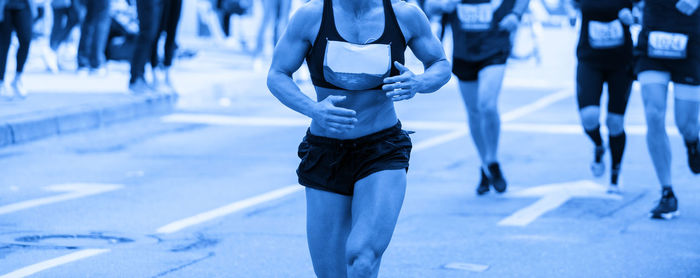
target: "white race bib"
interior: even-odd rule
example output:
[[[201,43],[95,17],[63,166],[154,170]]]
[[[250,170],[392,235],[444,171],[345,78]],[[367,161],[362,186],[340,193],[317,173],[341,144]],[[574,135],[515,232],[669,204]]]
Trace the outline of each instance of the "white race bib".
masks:
[[[338,87],[349,90],[365,90],[380,86],[383,82],[383,78],[389,75],[391,68],[391,44],[370,44],[362,45],[345,42],[328,40],[324,60],[324,77],[330,83]]]
[[[673,59],[685,59],[688,40],[688,36],[684,34],[656,31],[650,31],[648,39],[649,44],[648,47],[648,54],[650,58]]]
[[[459,19],[461,24],[461,29],[469,31],[482,31],[490,29],[493,18],[493,14],[495,9],[491,3],[483,3],[479,4],[460,4],[456,7],[457,13]]]
[[[618,20],[616,20],[609,22],[600,22],[591,20],[588,25],[589,41],[592,48],[597,49],[615,48],[624,45],[624,31],[622,23]]]
[[[391,54],[390,45],[386,44],[372,44],[362,45],[345,42],[328,40],[325,56],[325,65],[335,72],[343,73],[385,74],[391,67]]]

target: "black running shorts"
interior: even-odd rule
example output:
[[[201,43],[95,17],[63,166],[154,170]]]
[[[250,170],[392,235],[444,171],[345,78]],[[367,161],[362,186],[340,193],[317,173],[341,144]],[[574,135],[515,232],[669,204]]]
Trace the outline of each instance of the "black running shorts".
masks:
[[[639,35],[639,42],[635,50],[635,52],[638,57],[634,71],[637,75],[642,72],[647,71],[656,71],[669,72],[671,76],[671,80],[675,83],[698,86],[696,85],[700,85],[700,36],[694,35],[689,35],[686,50],[686,57],[683,59],[662,59],[649,57],[648,53],[649,41],[648,43],[649,31],[644,29]]]
[[[374,173],[385,170],[408,169],[412,144],[407,132],[402,130],[400,122],[394,126],[369,135],[354,139],[343,140],[313,135],[308,130],[298,149],[298,155],[301,159],[297,172],[299,183],[303,186],[349,196],[353,195],[355,183],[360,180]]]
[[[468,61],[453,57],[452,72],[457,76],[460,81],[474,81],[478,80],[478,76],[480,71],[489,66],[494,65],[502,65],[506,63],[510,53],[506,52],[500,52],[490,57],[479,61]]]
[[[608,84],[608,112],[624,115],[626,110],[634,77],[630,66],[607,69],[585,62],[579,62],[577,69],[577,98],[579,109],[589,106],[600,106],[601,97],[604,83]]]

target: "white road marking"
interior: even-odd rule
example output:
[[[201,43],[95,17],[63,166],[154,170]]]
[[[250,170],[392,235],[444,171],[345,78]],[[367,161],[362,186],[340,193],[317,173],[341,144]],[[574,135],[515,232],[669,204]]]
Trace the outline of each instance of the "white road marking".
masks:
[[[302,190],[303,187],[297,184],[292,185],[275,190],[259,195],[232,203],[200,214],[170,223],[157,229],[156,233],[163,234],[167,234],[176,232],[191,226],[199,224],[254,206],[266,202],[281,198],[285,196]]]
[[[79,251],[63,256],[55,258],[31,265],[14,271],[1,276],[0,278],[17,278],[26,277],[48,269],[80,260],[90,257],[98,255],[110,251],[109,249],[87,249]]]
[[[505,113],[501,117],[502,122],[509,122],[532,113],[571,96],[574,94],[569,90],[562,90],[541,98],[532,103],[518,108]]]
[[[455,262],[453,263],[449,263],[443,266],[443,268],[448,269],[467,271],[474,272],[483,272],[485,271],[490,267],[487,265],[474,264],[470,263]]]
[[[556,184],[545,185],[533,187],[511,193],[507,193],[505,197],[541,197],[541,199],[529,206],[519,210],[513,214],[499,222],[498,225],[503,226],[526,226],[544,214],[557,208],[564,204],[570,199],[575,197],[582,198],[596,198],[603,199],[622,200],[621,196],[614,194],[607,194],[604,186],[591,181],[580,181]]]
[[[164,122],[190,123],[218,125],[243,126],[295,126],[304,127],[309,125],[310,121],[299,118],[292,119],[286,118],[239,117],[233,116],[194,114],[175,114],[163,117]],[[426,147],[432,147],[456,139],[469,133],[466,123],[454,121],[402,121],[403,126],[408,129],[446,131],[450,132],[425,141]],[[505,123],[501,126],[503,131],[531,133],[562,134],[583,134],[583,130],[580,124],[558,124],[536,123]],[[517,109],[503,115],[504,121],[513,120],[535,111],[532,107],[542,108],[546,104],[551,104],[555,100],[560,99],[564,94],[544,98],[532,104],[531,108],[525,107]],[[626,125],[625,130],[628,135],[646,135],[646,125]],[[680,136],[676,128],[669,126],[666,132],[671,136]],[[606,126],[601,126],[601,133],[607,134]]]
[[[49,204],[70,200],[103,193],[123,188],[123,185],[107,184],[99,184],[77,183],[72,184],[62,184],[49,186],[45,187],[46,190],[54,192],[68,192],[63,194],[15,203],[0,207],[0,215]]]

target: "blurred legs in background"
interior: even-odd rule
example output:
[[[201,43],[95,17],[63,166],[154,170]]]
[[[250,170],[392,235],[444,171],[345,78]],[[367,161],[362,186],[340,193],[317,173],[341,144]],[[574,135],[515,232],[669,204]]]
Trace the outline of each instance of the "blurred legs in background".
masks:
[[[24,9],[15,9],[7,7],[3,10],[4,18],[0,25],[0,94],[6,98],[11,99],[14,95],[23,99],[26,95],[22,82],[22,75],[29,51],[32,33],[32,11],[27,5]],[[4,80],[6,71],[7,61],[10,45],[12,32],[14,31],[19,41],[19,46],[16,56],[16,74],[10,88],[6,88]]]

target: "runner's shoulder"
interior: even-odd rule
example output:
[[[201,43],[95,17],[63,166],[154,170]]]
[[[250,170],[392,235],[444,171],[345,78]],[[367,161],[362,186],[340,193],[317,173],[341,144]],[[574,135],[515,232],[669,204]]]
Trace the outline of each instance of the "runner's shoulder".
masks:
[[[311,35],[315,36],[320,26],[323,13],[323,0],[311,0],[304,4],[295,11],[294,14],[290,20],[287,28],[293,33],[302,36]]]
[[[407,40],[411,37],[426,31],[430,32],[430,26],[427,17],[421,8],[415,4],[400,0],[392,0],[392,6],[398,21]]]

